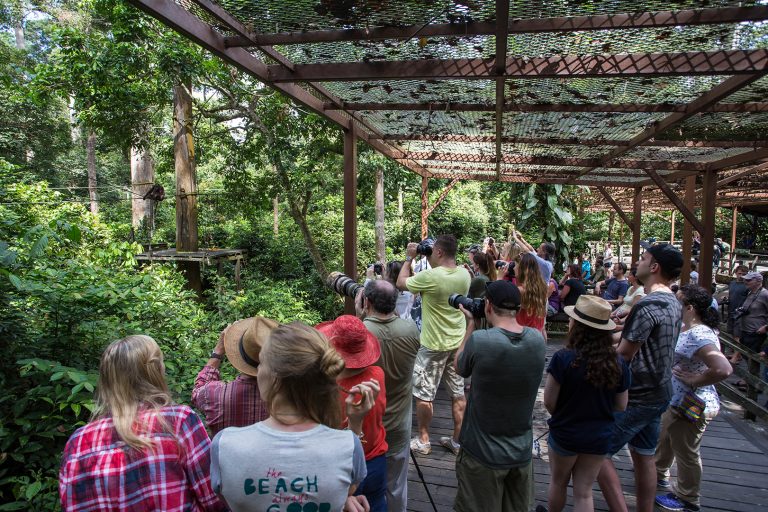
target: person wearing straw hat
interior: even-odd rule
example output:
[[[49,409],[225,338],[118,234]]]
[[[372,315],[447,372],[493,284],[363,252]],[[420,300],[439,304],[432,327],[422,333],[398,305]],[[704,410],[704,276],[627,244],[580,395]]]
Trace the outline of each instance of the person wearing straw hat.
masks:
[[[365,326],[360,319],[352,315],[342,315],[335,320],[324,322],[316,326],[317,330],[325,335],[344,361],[344,368],[336,379],[340,389],[339,400],[343,406],[353,388],[368,381],[379,382],[380,390],[372,409],[365,415],[362,425],[362,433],[360,437],[363,446],[366,463],[367,475],[357,488],[355,494],[366,496],[371,512],[387,512],[386,494],[387,488],[387,476],[386,455],[388,448],[383,421],[386,405],[386,396],[385,375],[382,368],[372,365],[380,359],[381,351],[379,341]],[[342,426],[348,421],[344,415]]]
[[[521,295],[517,286],[508,281],[498,280],[488,284],[485,295],[484,314],[492,328],[476,330],[473,315],[460,306],[466,320],[467,332],[453,362],[459,375],[472,378],[465,418],[460,435],[461,448],[456,458],[457,493],[453,509],[458,512],[482,511],[511,512],[528,510],[533,485],[532,456],[532,415],[544,366],[546,346],[543,335],[538,330],[520,325],[515,318],[521,304]]]
[[[259,364],[259,354],[264,343],[270,334],[279,324],[274,320],[257,316],[234,322],[222,331],[218,341],[206,364],[197,376],[192,394],[192,405],[203,413],[213,436],[226,427],[236,426],[247,426],[266,419],[268,415],[265,404],[261,396],[256,378]],[[219,368],[225,356],[236,370],[241,373],[232,382],[222,382]]]
[[[550,430],[548,439],[550,470],[548,505],[550,512],[559,512],[565,507],[568,482],[573,479],[574,510],[578,512],[594,510],[592,487],[602,466],[603,461],[611,446],[615,411],[621,411],[626,408],[630,378],[629,366],[616,352],[613,346],[612,332],[616,325],[610,317],[612,310],[610,303],[598,296],[580,295],[574,305],[564,307],[564,311],[570,318],[567,346],[556,352],[550,361],[544,394],[544,404],[551,416],[548,422]],[[547,510],[540,505],[536,511]]]
[[[617,413],[614,425],[611,456],[628,444],[633,464],[637,505],[636,512],[653,512],[656,493],[656,471],[654,458],[660,434],[661,415],[665,412],[672,397],[672,368],[675,346],[682,324],[682,306],[669,286],[680,276],[683,260],[681,252],[671,244],[659,243],[652,245],[641,242],[645,250],[637,262],[637,278],[644,283],[647,295],[638,302],[627,317],[617,351],[629,364],[632,374],[628,405],[624,412]],[[626,511],[627,507],[618,474],[612,460],[606,457],[598,477],[598,483],[611,510]]]

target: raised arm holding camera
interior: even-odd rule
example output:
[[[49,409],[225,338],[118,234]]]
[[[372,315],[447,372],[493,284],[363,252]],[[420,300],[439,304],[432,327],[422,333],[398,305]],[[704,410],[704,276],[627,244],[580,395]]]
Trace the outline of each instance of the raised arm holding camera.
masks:
[[[449,295],[458,293],[466,296],[470,285],[470,277],[468,271],[456,265],[457,241],[452,235],[438,236],[433,245],[424,242],[420,244],[412,243],[408,244],[406,260],[397,280],[397,288],[415,293],[422,293],[422,318],[421,345],[415,363],[413,381],[413,394],[416,399],[416,407],[419,435],[411,441],[411,448],[414,452],[426,455],[431,452],[429,429],[433,413],[432,404],[441,378],[446,384],[452,397],[454,428],[453,437],[443,437],[439,442],[455,454],[459,451],[458,438],[465,409],[464,380],[456,374],[452,364],[454,355],[464,336],[465,326],[463,315],[448,303]],[[427,258],[432,268],[411,277],[411,264],[418,253]]]

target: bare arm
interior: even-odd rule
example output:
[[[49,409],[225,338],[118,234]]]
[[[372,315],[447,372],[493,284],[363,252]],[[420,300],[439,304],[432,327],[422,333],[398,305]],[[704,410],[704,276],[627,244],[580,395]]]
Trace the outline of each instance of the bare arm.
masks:
[[[632,342],[624,338],[622,338],[617,349],[617,353],[624,358],[625,361],[630,362],[639,350],[640,346],[640,343]]]
[[[546,380],[543,401],[543,402],[547,411],[552,415],[555,410],[560,390],[560,383],[549,373]]]
[[[527,252],[536,252],[534,248],[526,241],[523,239],[521,235],[517,232],[515,232],[513,236],[515,241]]]
[[[616,305],[620,305],[623,303],[624,299],[624,295],[620,295],[617,299],[609,300],[606,301],[610,303],[611,304]]]
[[[475,324],[474,319],[471,313],[464,308],[463,305],[459,305],[460,311],[464,314],[466,321],[466,328],[464,337],[461,344],[457,350],[453,361],[454,367],[458,372],[458,361],[460,357],[464,350],[466,343],[474,331],[475,329]]]
[[[675,376],[681,381],[690,387],[694,388],[714,384],[723,380],[730,376],[733,370],[731,365],[723,354],[715,345],[710,344],[704,346],[697,350],[694,356],[702,361],[708,367],[703,373],[697,374],[683,371],[675,367],[672,371]]]
[[[570,291],[570,285],[563,285],[562,289],[560,291],[559,296],[561,300],[564,300],[568,295]]]
[[[413,274],[412,269],[412,261],[416,254],[416,248],[418,244],[412,242],[408,244],[406,252],[406,259],[398,276],[396,284],[397,289],[403,291],[408,291],[406,284],[407,279]]]

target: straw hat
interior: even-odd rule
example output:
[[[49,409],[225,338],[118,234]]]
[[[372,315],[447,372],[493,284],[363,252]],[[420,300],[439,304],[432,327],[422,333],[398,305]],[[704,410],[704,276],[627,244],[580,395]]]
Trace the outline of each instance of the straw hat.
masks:
[[[379,359],[381,352],[379,341],[365,326],[361,320],[352,315],[342,315],[334,321],[328,321],[317,325],[316,329],[326,336],[343,359],[347,368],[352,369],[364,368],[374,363]]]
[[[566,306],[563,311],[573,319],[581,323],[599,330],[612,330],[617,326],[610,318],[612,307],[606,300],[597,296],[584,294],[580,296],[574,306]]]
[[[242,373],[251,376],[257,376],[260,351],[272,331],[279,325],[276,321],[266,318],[257,316],[238,321],[232,324],[225,330],[224,337],[225,353],[232,366]]]

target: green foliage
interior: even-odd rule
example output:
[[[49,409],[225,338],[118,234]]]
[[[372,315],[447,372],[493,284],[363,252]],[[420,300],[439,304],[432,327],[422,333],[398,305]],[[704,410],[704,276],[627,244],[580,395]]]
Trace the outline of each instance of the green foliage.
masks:
[[[55,510],[59,508],[57,478],[59,465],[58,456],[66,439],[80,426],[85,424],[94,407],[93,394],[97,379],[96,373],[62,365],[54,361],[36,358],[19,360],[17,376],[3,375],[3,379],[13,377],[13,381],[4,381],[3,389],[8,391],[0,400],[0,498],[4,503],[0,510]]]

